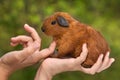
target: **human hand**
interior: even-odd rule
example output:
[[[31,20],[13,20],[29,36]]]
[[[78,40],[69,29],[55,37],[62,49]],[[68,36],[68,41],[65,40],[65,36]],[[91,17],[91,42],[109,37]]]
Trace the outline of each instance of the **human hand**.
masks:
[[[85,60],[87,56],[88,51],[86,45],[87,44],[84,44],[82,50],[82,51],[80,56],[76,58],[64,59],[52,58],[48,58],[45,60],[44,60],[42,64],[38,70],[36,75],[35,80],[51,80],[52,77],[57,74],[62,72],[69,71],[81,71],[85,73],[93,75],[93,74],[98,73],[110,67],[113,62],[115,61],[114,58],[109,58],[109,52],[106,54],[104,60],[103,59],[103,54],[100,55],[96,63],[90,68],[85,68],[80,65],[85,61]]]
[[[24,35],[11,38],[11,45],[14,46],[18,46],[16,45],[21,44],[23,45],[23,49],[18,51],[12,51],[7,53],[3,56],[0,59],[0,69],[2,69],[2,72],[7,72],[7,73],[9,76],[12,72],[25,67],[32,65],[44,58],[48,56],[52,53],[54,52],[55,46],[56,45],[55,42],[51,43],[51,46],[50,44],[49,48],[44,49],[40,51],[39,51],[41,44],[41,40],[35,29],[27,25],[24,26],[24,27],[27,32],[31,34],[31,36],[26,36]]]

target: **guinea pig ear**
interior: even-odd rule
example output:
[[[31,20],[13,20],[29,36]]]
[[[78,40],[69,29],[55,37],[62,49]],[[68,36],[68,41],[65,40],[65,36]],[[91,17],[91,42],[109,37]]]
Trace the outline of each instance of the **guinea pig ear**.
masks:
[[[64,17],[60,16],[58,16],[57,19],[58,24],[61,26],[65,27],[69,27],[69,23],[68,22]]]

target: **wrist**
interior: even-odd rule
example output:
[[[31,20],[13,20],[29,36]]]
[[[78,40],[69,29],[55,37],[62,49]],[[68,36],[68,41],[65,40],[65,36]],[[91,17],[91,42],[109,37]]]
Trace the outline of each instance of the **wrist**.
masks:
[[[52,76],[50,72],[45,69],[41,69],[40,76],[41,74],[40,78],[42,79],[39,80],[51,80],[52,78]]]
[[[0,65],[0,80],[8,80],[9,75],[10,75],[9,71]]]
[[[53,76],[51,74],[47,69],[42,66],[38,69],[36,76],[34,80],[51,80]]]
[[[1,63],[1,60],[0,62],[0,80],[8,80],[8,78],[10,75],[12,73],[9,69],[5,64]]]

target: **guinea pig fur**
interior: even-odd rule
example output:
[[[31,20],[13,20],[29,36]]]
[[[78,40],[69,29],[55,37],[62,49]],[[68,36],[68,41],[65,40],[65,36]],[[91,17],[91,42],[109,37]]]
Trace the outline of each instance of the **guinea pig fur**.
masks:
[[[43,23],[42,28],[41,28],[44,33],[50,36],[52,36],[54,41],[56,42],[57,46],[56,45],[57,49],[57,53],[53,54],[52,57],[56,57],[60,58],[67,57],[72,57],[76,58],[76,57],[80,56],[80,54],[82,51],[82,47],[83,43],[86,43],[87,45],[88,51],[88,55],[86,59],[82,64],[83,67],[90,68],[97,60],[100,54],[104,54],[105,55],[107,51],[110,51],[110,49],[107,43],[102,35],[97,31],[90,26],[82,23],[78,21],[71,17],[68,13],[62,12],[56,12],[56,13],[49,17],[45,19]]]

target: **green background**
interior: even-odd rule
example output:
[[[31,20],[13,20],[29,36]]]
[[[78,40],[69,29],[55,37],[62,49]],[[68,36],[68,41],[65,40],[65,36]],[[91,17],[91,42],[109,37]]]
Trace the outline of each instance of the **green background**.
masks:
[[[85,74],[81,72],[67,72],[56,75],[53,79],[54,80],[118,80],[120,79],[119,75],[120,75],[120,34],[120,0],[0,0],[0,54],[1,56],[5,53],[9,51],[16,50],[17,48],[17,50],[21,49],[21,46],[16,47],[14,48],[9,45],[11,37],[24,34],[28,34],[24,31],[23,26],[26,23],[35,28],[38,32],[42,39],[42,48],[44,48],[48,47],[51,41],[51,39],[52,38],[48,37],[41,32],[40,28],[43,21],[47,16],[49,16],[55,12],[60,11],[68,12],[70,14],[75,18],[80,21],[86,24],[93,26],[93,28],[94,28],[101,32],[108,42],[110,46],[111,50],[111,57],[114,57],[116,60],[116,62],[108,69],[98,74],[92,75]],[[11,75],[10,80],[33,80],[37,69],[40,66],[38,65],[34,65],[21,70],[20,70]]]

